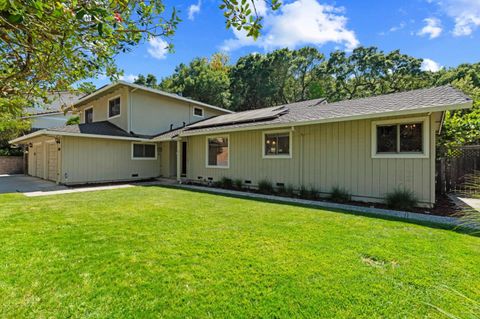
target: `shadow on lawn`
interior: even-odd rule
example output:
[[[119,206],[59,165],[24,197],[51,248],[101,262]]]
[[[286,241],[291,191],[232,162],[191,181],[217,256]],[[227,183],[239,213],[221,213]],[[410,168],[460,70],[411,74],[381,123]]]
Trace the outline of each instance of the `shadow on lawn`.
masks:
[[[208,194],[225,197],[249,200],[258,202],[278,204],[320,210],[334,212],[351,215],[361,216],[369,218],[386,220],[391,221],[400,221],[406,223],[428,227],[436,229],[448,230],[476,237],[480,237],[480,233],[476,230],[468,227],[447,225],[438,223],[412,220],[393,216],[385,216],[360,212],[355,212],[342,209],[338,209],[298,203],[286,202],[275,200],[259,198],[252,198],[247,195],[227,194],[218,193],[213,190],[190,189],[172,184],[173,185],[138,185],[141,187],[153,187],[173,189],[180,190],[188,192]]]

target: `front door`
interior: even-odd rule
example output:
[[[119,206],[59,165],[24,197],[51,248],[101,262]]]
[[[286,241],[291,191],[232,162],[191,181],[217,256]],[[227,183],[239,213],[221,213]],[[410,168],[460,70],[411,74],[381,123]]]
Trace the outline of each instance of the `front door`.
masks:
[[[182,153],[181,170],[181,175],[182,177],[186,177],[187,169],[187,142],[182,142]]]

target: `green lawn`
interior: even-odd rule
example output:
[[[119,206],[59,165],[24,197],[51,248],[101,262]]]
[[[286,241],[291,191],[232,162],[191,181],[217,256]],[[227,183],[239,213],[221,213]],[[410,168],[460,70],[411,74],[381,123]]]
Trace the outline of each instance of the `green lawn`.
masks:
[[[397,318],[414,317],[447,318],[441,311],[463,318],[473,318],[480,313],[480,238],[447,230],[395,221],[286,205],[239,199],[158,187],[136,187],[127,189],[32,198],[16,195],[0,195],[0,317],[60,318],[71,317],[146,317],[217,317],[281,317]]]

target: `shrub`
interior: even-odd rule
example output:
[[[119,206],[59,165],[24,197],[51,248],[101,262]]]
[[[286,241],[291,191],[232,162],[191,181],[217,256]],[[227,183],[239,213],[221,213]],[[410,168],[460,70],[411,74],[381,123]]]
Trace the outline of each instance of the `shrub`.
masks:
[[[243,183],[241,179],[236,179],[235,178],[234,183],[235,188],[240,189],[242,189]]]
[[[221,187],[226,188],[232,188],[233,184],[233,180],[229,178],[225,177],[222,177],[220,181],[220,183]]]
[[[349,193],[346,189],[337,186],[333,186],[331,191],[330,194],[330,199],[335,202],[345,202],[350,201],[351,197]]]
[[[274,190],[271,182],[267,180],[262,180],[258,182],[258,189],[260,193],[267,194],[272,194]]]
[[[304,186],[302,185],[299,191],[299,197],[304,199],[308,199],[309,197],[309,193],[308,189]]]
[[[311,187],[309,191],[309,198],[313,200],[315,200],[319,198],[319,191],[313,187]]]
[[[284,184],[277,184],[276,192],[281,195],[286,195],[286,188]]]
[[[418,199],[412,191],[405,188],[398,188],[393,191],[386,194],[386,202],[387,206],[394,209],[405,210],[409,210],[415,207],[418,203]]]
[[[295,191],[293,186],[291,185],[287,185],[285,188],[285,194],[290,197],[294,197],[295,195]]]

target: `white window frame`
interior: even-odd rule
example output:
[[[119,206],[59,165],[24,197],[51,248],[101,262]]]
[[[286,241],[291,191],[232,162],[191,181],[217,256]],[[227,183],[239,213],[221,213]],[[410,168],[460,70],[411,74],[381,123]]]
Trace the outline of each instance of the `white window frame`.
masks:
[[[158,156],[157,151],[157,145],[156,143],[140,142],[132,142],[131,145],[131,159],[134,160],[157,160]],[[134,157],[134,145],[137,145],[154,145],[155,149],[155,157]]]
[[[406,118],[397,119],[378,121],[372,121],[371,126],[371,157],[374,158],[428,158],[430,153],[430,126],[429,117],[425,116],[426,117]],[[408,123],[422,123],[422,142],[423,152],[410,152],[388,153],[377,153],[377,126],[394,125],[406,124]],[[399,141],[400,137],[397,132],[397,141]]]
[[[293,143],[293,137],[292,130],[274,130],[270,131],[266,131],[262,132],[262,158],[265,159],[291,159],[292,157]],[[287,155],[282,154],[278,155],[266,155],[265,152],[266,151],[265,146],[265,141],[266,135],[271,134],[284,134],[286,133],[290,134],[289,135],[289,154]]]
[[[231,168],[230,167],[230,155],[231,157],[230,148],[231,142],[229,134],[224,134],[220,135],[206,136],[205,143],[205,160],[206,168],[227,169]],[[227,138],[228,140],[227,150],[228,152],[227,166],[211,165],[207,164],[209,163],[208,159],[209,151],[208,147],[209,147],[208,143],[209,139],[213,139],[211,138]]]
[[[82,122],[86,124],[87,123],[86,120],[86,111],[90,109],[92,109],[92,124],[94,121],[93,116],[94,118],[94,113],[95,113],[93,109],[93,106],[88,106],[90,107],[86,107],[83,111],[83,115],[84,121]]]
[[[196,106],[193,106],[192,110],[192,114],[194,117],[203,118],[204,118],[205,113],[203,112],[205,112],[204,108]],[[195,109],[198,109],[202,111],[202,115],[196,115],[195,113]]]
[[[121,116],[121,106],[122,100],[121,95],[116,95],[116,96],[109,98],[107,102],[107,118],[109,119],[113,119]],[[116,98],[120,98],[120,107],[119,111],[120,111],[118,115],[110,116],[110,112],[109,103],[111,100],[118,99]]]

